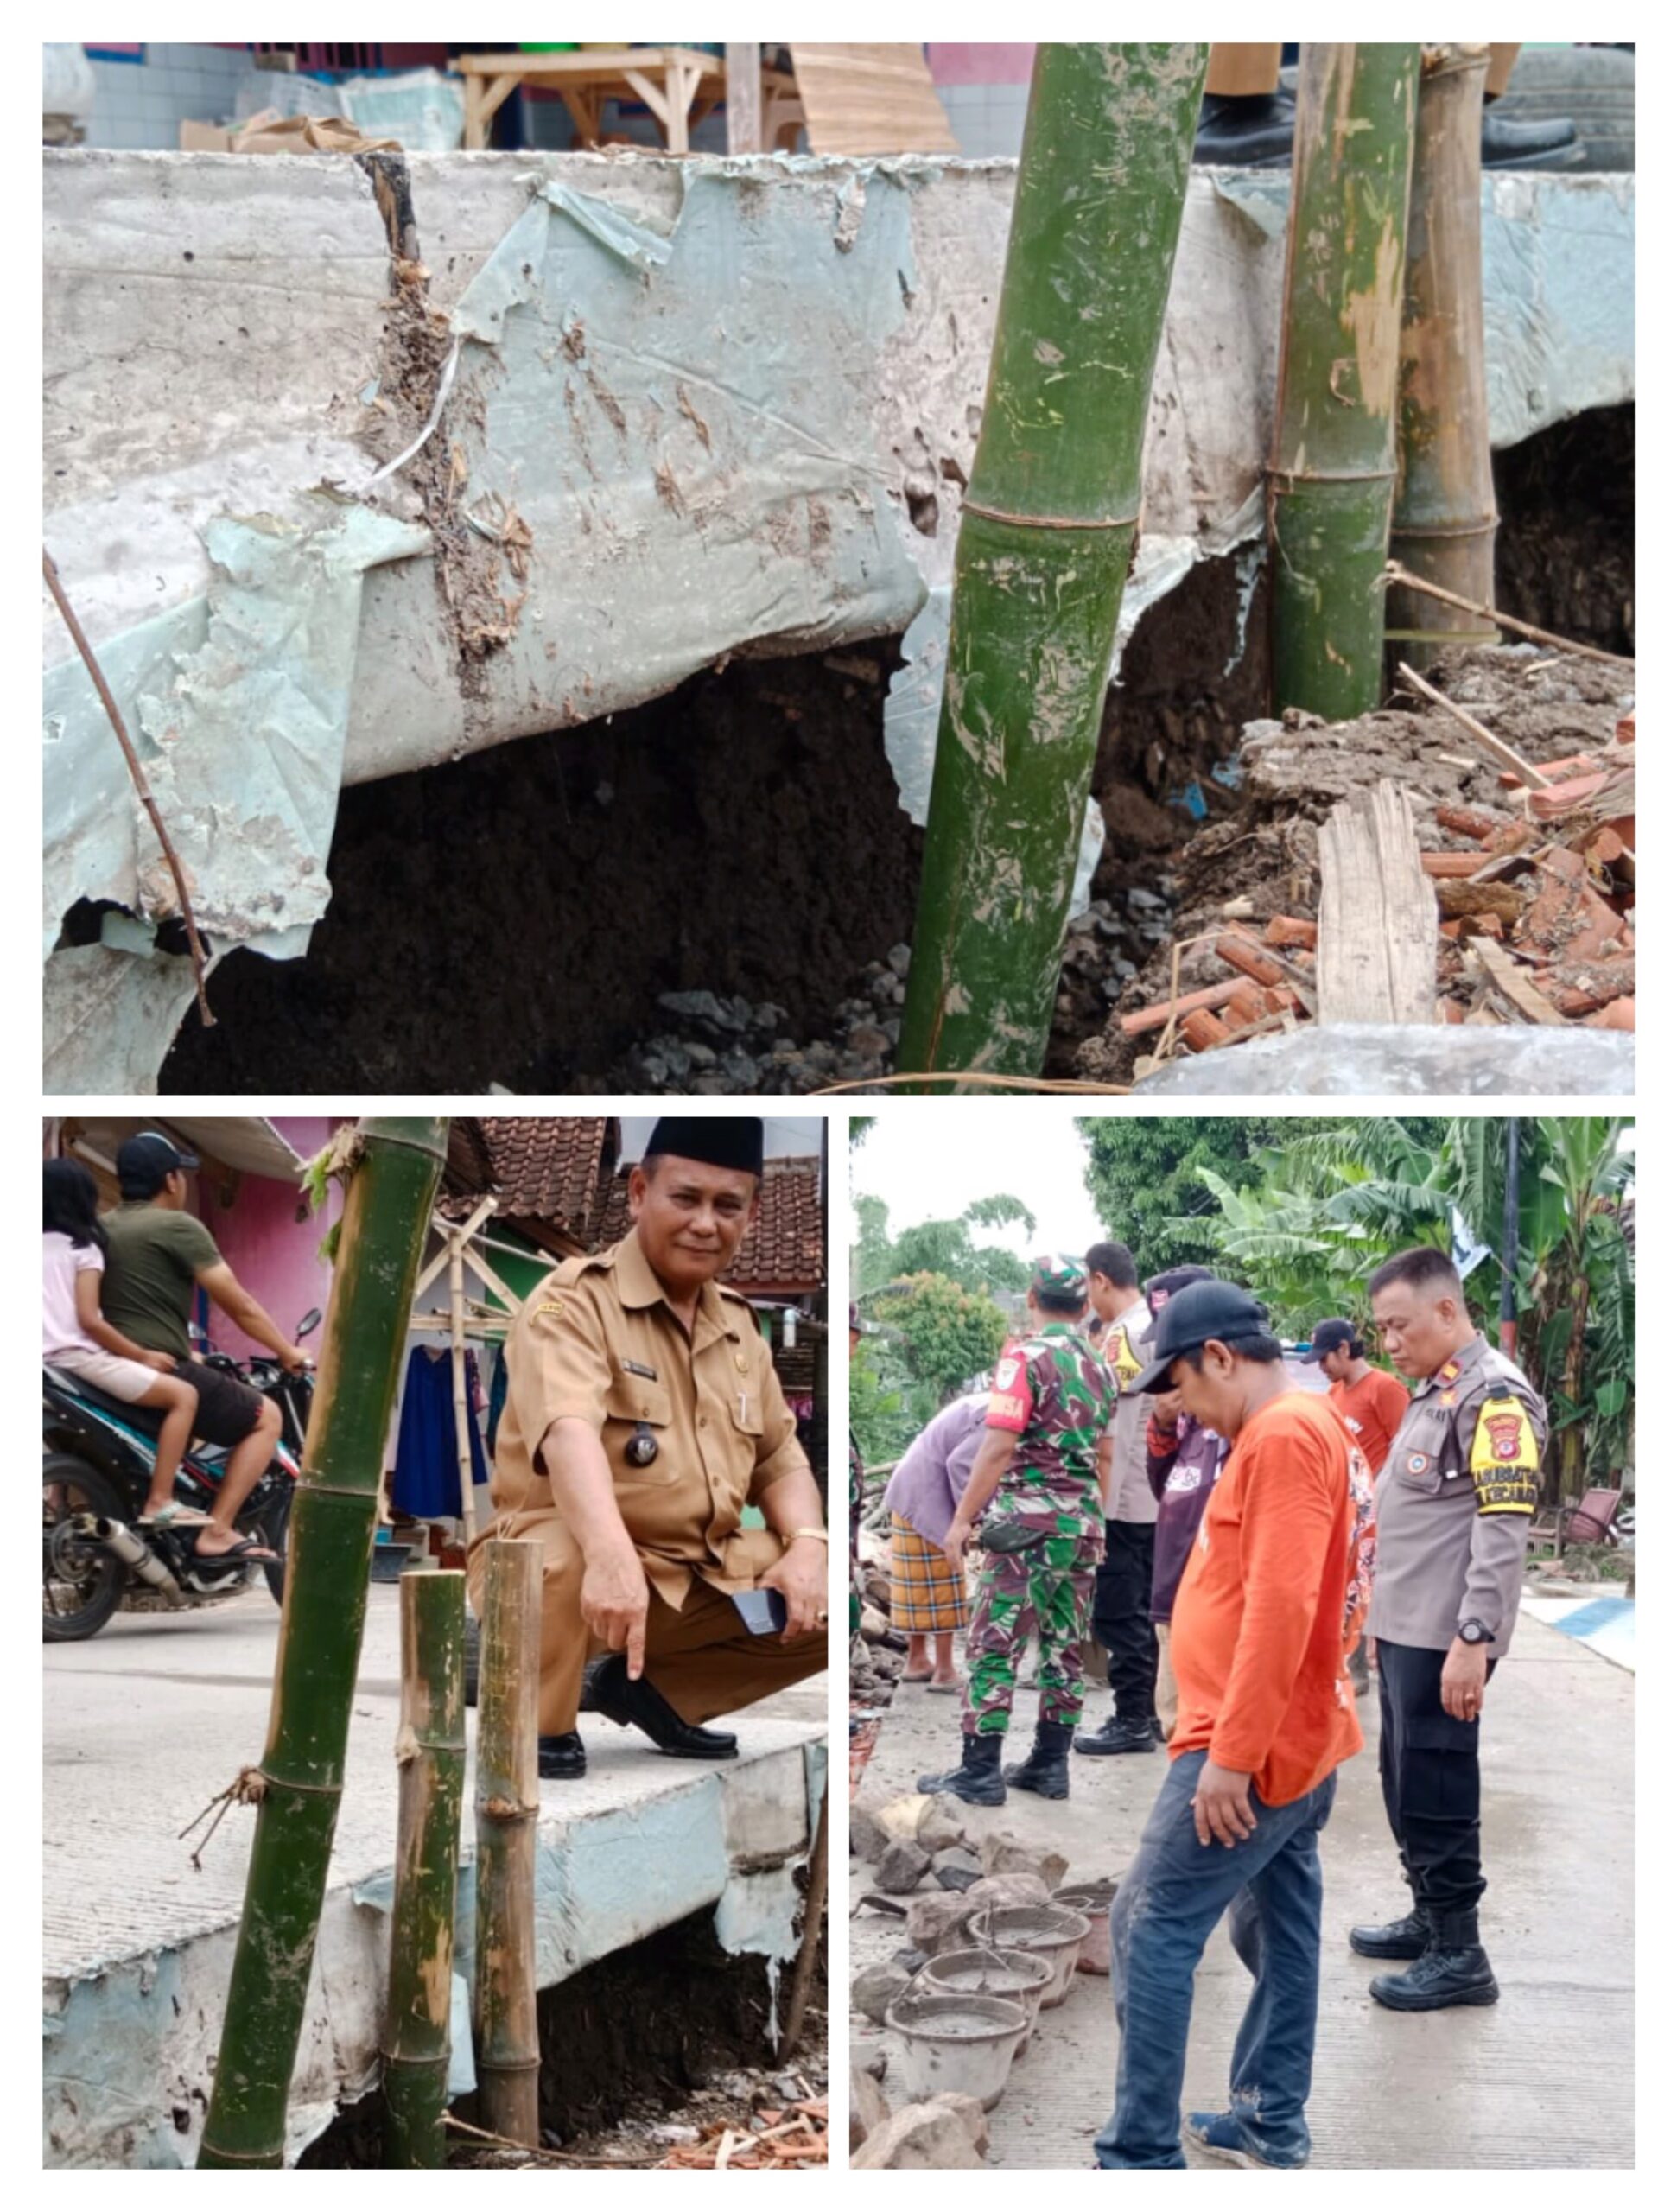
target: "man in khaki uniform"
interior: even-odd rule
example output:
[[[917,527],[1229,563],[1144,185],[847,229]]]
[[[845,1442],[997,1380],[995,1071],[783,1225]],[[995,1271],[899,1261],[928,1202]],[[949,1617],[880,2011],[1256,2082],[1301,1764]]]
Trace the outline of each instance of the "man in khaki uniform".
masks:
[[[818,1492],[749,1302],[718,1285],[755,1214],[763,1159],[762,1122],[752,1117],[664,1117],[629,1179],[631,1233],[607,1252],[563,1262],[526,1301],[507,1340],[508,1389],[490,1489],[497,1516],[467,1556],[468,1592],[480,1610],[484,1542],[488,1535],[537,1540],[543,1546],[540,1771],[549,1778],[576,1778],[586,1770],[578,1709],[639,1727],[667,1755],[708,1759],[734,1757],[736,1738],[698,1726],[820,1671],[826,1663],[827,1543]],[[784,1627],[756,1634],[739,1604],[752,1593],[773,1593],[785,1606]],[[766,1529],[740,1527],[746,1504],[759,1507]]]

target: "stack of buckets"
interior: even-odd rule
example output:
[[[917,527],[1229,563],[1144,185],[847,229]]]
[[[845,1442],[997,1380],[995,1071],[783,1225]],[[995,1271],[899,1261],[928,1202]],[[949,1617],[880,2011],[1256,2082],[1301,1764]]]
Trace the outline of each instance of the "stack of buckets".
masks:
[[[918,2102],[951,2091],[975,2097],[988,2111],[1003,2095],[1013,2065],[1033,2034],[1039,2012],[1064,2004],[1077,1971],[1108,1972],[1107,1916],[1111,1885],[1060,1891],[1051,1904],[985,1907],[958,1925],[955,1938],[962,1947],[945,1949],[926,1961],[887,2012],[886,2023],[902,2045],[904,2072],[910,2096]]]

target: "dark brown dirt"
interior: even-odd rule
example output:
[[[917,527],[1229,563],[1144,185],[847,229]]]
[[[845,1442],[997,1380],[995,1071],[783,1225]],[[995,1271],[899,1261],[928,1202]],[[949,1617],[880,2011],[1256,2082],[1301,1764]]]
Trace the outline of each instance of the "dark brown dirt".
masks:
[[[333,898],[305,961],[279,963],[237,951],[217,970],[216,1028],[186,1024],[160,1078],[164,1091],[383,1090],[599,1090],[629,1045],[668,1024],[653,1003],[659,992],[703,988],[779,1004],[793,1036],[824,1035],[860,968],[910,934],[922,838],[902,813],[880,737],[881,702],[897,652],[889,642],[847,650],[843,674],[815,658],[733,664],[615,720],[502,747],[459,763],[345,791],[329,861]]]
[[[1590,411],[1495,456],[1494,471],[1501,518],[1496,557],[1498,602],[1503,611],[1576,640],[1620,653],[1634,654],[1635,408],[1627,405]]]

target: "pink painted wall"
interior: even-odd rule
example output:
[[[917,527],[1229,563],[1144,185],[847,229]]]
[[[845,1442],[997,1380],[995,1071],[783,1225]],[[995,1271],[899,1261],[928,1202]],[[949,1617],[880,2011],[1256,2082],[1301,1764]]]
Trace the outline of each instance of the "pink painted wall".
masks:
[[[325,1212],[298,1214],[307,1204],[299,1187],[264,1178],[245,1176],[232,1206],[224,1210],[200,1192],[197,1207],[232,1271],[284,1331],[289,1331],[312,1305],[326,1309],[332,1270],[318,1258],[319,1248],[341,1211],[340,1189],[333,1185]],[[319,1152],[343,1116],[275,1117],[275,1126],[303,1160]],[[212,1306],[208,1328],[214,1350],[245,1357],[261,1348]],[[311,1349],[318,1349],[319,1332],[308,1340]]]
[[[928,43],[926,54],[935,85],[980,85],[1026,86],[1030,82],[1035,52],[1035,43]]]

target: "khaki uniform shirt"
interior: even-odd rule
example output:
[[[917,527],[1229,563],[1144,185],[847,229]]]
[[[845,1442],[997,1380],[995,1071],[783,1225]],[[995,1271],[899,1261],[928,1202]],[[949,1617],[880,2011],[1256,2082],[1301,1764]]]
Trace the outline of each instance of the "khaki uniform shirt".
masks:
[[[1507,1652],[1517,1618],[1530,1522],[1535,1508],[1548,1420],[1542,1402],[1520,1369],[1477,1335],[1417,1391],[1389,1449],[1375,1493],[1375,1558],[1368,1631],[1377,1639],[1423,1649],[1448,1649],[1463,1622],[1477,1618],[1494,1632],[1488,1656]]]
[[[1108,1432],[1113,1448],[1103,1503],[1107,1519],[1149,1526],[1157,1521],[1158,1506],[1146,1474],[1146,1430],[1150,1402],[1133,1390],[1134,1381],[1149,1360],[1141,1345],[1152,1327],[1153,1317],[1145,1299],[1140,1299],[1107,1327],[1101,1342],[1102,1352],[1116,1376],[1121,1394]]]
[[[753,1574],[739,1544],[741,1511],[784,1477],[809,1466],[749,1302],[712,1281],[702,1288],[689,1339],[632,1231],[616,1246],[599,1255],[565,1262],[526,1300],[507,1339],[508,1395],[498,1433],[491,1493],[498,1514],[553,1507],[552,1490],[534,1459],[551,1423],[563,1416],[584,1420],[600,1434],[612,1473],[617,1504],[656,1592],[676,1610],[683,1606],[693,1574],[723,1592],[752,1587]],[[626,1454],[640,1423],[659,1447],[650,1465],[638,1468]]]

